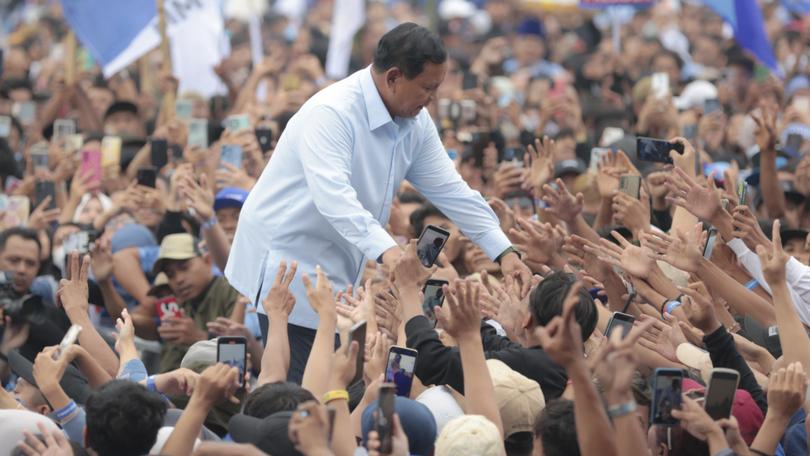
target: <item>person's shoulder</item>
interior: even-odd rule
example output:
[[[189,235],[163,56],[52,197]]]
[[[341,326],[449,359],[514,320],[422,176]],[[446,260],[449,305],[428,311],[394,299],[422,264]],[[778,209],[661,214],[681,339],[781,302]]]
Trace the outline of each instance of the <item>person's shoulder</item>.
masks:
[[[322,89],[306,102],[304,108],[313,112],[333,112],[339,114],[349,114],[356,111],[358,106],[362,106],[363,102],[363,96],[358,72],[344,79],[336,82]]]
[[[206,298],[213,298],[218,300],[231,301],[239,297],[239,292],[231,286],[225,276],[217,276],[215,279],[207,294]]]

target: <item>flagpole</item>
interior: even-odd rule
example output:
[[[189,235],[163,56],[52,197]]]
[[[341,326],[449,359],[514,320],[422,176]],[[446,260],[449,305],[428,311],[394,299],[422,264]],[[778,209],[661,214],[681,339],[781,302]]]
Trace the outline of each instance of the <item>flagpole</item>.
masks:
[[[65,82],[68,86],[73,84],[76,80],[76,54],[77,44],[75,32],[71,29],[66,36],[65,41],[64,67],[65,71]]]
[[[164,0],[157,0],[158,26],[161,40],[160,49],[162,60],[162,71],[164,75],[172,76],[173,72],[169,38],[168,39]],[[163,99],[162,112],[165,113],[165,119],[167,122],[175,119],[175,95],[174,91],[170,91],[164,94]]]

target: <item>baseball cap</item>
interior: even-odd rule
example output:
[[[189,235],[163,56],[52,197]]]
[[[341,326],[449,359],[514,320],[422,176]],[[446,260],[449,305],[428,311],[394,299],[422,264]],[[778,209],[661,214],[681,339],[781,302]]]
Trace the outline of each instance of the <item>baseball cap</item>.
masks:
[[[0,410],[0,454],[16,454],[17,446],[18,442],[25,440],[24,432],[27,431],[33,434],[39,434],[39,430],[37,424],[42,424],[50,431],[58,431],[59,428],[54,421],[46,416],[26,410],[16,409],[10,409],[8,410]]]
[[[448,422],[457,417],[464,415],[464,411],[455,399],[447,386],[443,385],[438,385],[427,389],[420,394],[415,400],[428,408],[432,414],[436,422],[437,428],[437,433],[441,433],[442,429]]]
[[[152,232],[144,226],[139,224],[132,223],[123,226],[113,234],[111,242],[111,247],[113,254],[123,249],[133,247],[148,247],[158,245]]]
[[[505,456],[505,450],[502,436],[496,425],[483,416],[479,415],[463,415],[451,421],[446,425],[436,441],[435,456],[467,456],[473,454],[483,456]]]
[[[778,327],[774,325],[766,327],[761,324],[749,315],[745,315],[741,321],[741,331],[748,339],[767,350],[773,356],[777,358],[783,355],[778,333]]]
[[[394,404],[394,411],[398,416],[409,443],[409,452],[413,455],[429,455],[433,449],[437,433],[435,420],[429,409],[422,403],[400,396],[396,396]],[[376,400],[366,407],[362,414],[361,423],[363,442],[367,441],[369,432],[373,429],[374,421],[374,412],[379,408]]]
[[[699,371],[704,382],[708,382],[711,376],[711,372],[713,365],[709,353],[701,349],[690,343],[681,343],[676,350],[676,357],[680,362],[689,367]]]
[[[275,456],[300,455],[295,449],[288,435],[288,425],[293,413],[292,411],[281,411],[261,419],[239,413],[232,416],[229,421],[228,430],[231,437],[236,443],[249,443],[255,445],[264,452]]]
[[[198,367],[202,366],[206,367],[216,363],[217,355],[217,338],[214,339],[199,341],[190,346],[183,357],[180,364],[180,368],[188,368],[194,370]]]
[[[569,159],[556,162],[554,168],[554,177],[557,178],[567,175],[571,174],[578,175],[585,173],[586,167],[583,161],[578,159]]]
[[[129,101],[119,100],[111,104],[106,110],[103,118],[106,120],[109,117],[115,114],[122,112],[130,113],[136,116],[140,113],[139,112],[137,105]]]
[[[748,391],[737,388],[732,406],[732,414],[738,421],[740,432],[745,442],[749,445],[752,443],[764,420],[764,414]],[[684,378],[682,385],[683,392],[692,391],[700,391],[705,394],[706,388],[690,378]]]
[[[221,209],[230,207],[241,208],[249,193],[248,191],[241,188],[233,187],[228,187],[221,190],[216,194],[214,204],[214,210],[217,211]]]
[[[520,432],[532,432],[534,428],[534,421],[545,406],[545,399],[538,383],[518,373],[499,360],[489,359],[487,364],[495,391],[495,397],[502,419],[505,437]]]
[[[182,261],[201,256],[202,253],[197,246],[197,240],[191,235],[187,233],[178,233],[165,236],[161,243],[158,257],[153,267],[153,275],[156,275],[163,271],[166,260],[175,260]]]
[[[72,365],[68,364],[63,375],[60,385],[66,394],[77,403],[84,405],[91,392],[91,389],[87,381],[82,375],[78,369]],[[7,357],[10,368],[17,376],[21,377],[31,384],[38,387],[33,374],[33,363],[22,355],[17,349],[10,351]]]
[[[712,83],[702,80],[696,80],[686,85],[680,96],[674,98],[673,102],[676,108],[681,111],[703,106],[706,100],[717,98],[718,94],[717,89]]]

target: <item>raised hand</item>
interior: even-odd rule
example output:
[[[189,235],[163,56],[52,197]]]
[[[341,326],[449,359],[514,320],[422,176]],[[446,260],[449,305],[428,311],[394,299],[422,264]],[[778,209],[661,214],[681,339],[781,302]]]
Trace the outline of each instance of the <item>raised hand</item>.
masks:
[[[678,153],[674,149],[670,150],[670,156],[676,168],[681,170],[690,176],[695,177],[695,157],[697,153],[695,149],[687,139],[682,137],[676,137],[669,140],[670,143],[675,144],[682,144],[684,151],[682,154]]]
[[[327,412],[327,407],[315,401],[309,401],[299,405],[297,410],[293,413],[288,426],[288,437],[298,451],[305,455],[331,454],[329,441],[330,429],[330,423]]]
[[[596,256],[599,260],[622,269],[629,274],[645,280],[655,265],[654,254],[648,247],[639,247],[632,244],[616,231],[612,231],[611,234],[621,245],[617,245],[605,239],[600,239],[599,245],[588,242],[584,247],[585,251]]]
[[[667,200],[676,205],[682,207],[700,219],[711,222],[723,211],[721,201],[720,195],[716,188],[713,178],[708,179],[708,187],[702,186],[679,168],[675,168],[673,173],[667,175],[667,187],[670,193]]]
[[[200,401],[208,407],[210,407],[222,401],[227,400],[235,404],[239,404],[239,400],[233,395],[240,386],[239,369],[223,363],[217,363],[205,369],[196,381],[193,394],[191,399]]]
[[[131,355],[134,351],[137,357],[137,352],[134,341],[135,333],[133,321],[127,309],[122,310],[121,317],[116,320],[116,326],[117,332],[116,336],[115,349],[120,356],[124,351]]]
[[[666,186],[667,177],[667,173],[662,171],[650,173],[647,177],[647,182],[650,192],[652,209],[659,210],[666,210],[669,206],[666,200],[666,196],[668,195],[668,190]]]
[[[615,153],[608,153],[601,156],[597,166],[597,175],[596,180],[600,196],[603,199],[611,198],[614,193],[618,190],[620,177],[623,174],[627,171],[618,161]]]
[[[389,290],[385,290],[378,293],[374,296],[374,310],[379,330],[391,340],[396,341],[399,327],[403,318],[403,309],[401,301]]]
[[[74,454],[73,450],[70,443],[61,430],[52,430],[48,428],[41,422],[37,422],[37,427],[39,431],[39,435],[35,435],[28,431],[24,431],[25,441],[18,442],[18,448],[25,456],[70,456]]]
[[[702,256],[702,252],[701,248],[705,243],[706,234],[702,230],[702,224],[698,223],[690,232],[685,233],[677,229],[675,230],[676,236],[672,237],[664,233],[648,230],[643,233],[641,237],[643,243],[655,253],[655,258],[666,262],[677,268],[687,272],[694,273],[698,270]]]
[[[772,154],[776,152],[777,133],[776,124],[778,111],[769,109],[761,109],[759,114],[751,115],[757,126],[755,134],[756,142],[759,147],[761,153],[766,154]]]
[[[565,231],[561,227],[557,228],[547,223],[543,224],[518,217],[517,222],[520,229],[513,229],[508,232],[513,240],[515,247],[523,254],[522,259],[527,265],[531,266],[533,270],[537,271],[540,265],[546,265],[550,264],[560,250],[564,240]]]
[[[334,296],[331,283],[322,269],[319,264],[316,268],[316,283],[314,289],[308,275],[304,274],[302,278],[310,305],[321,318],[329,316],[336,319],[336,310]]]
[[[276,318],[287,319],[292,311],[295,304],[296,300],[289,287],[297,271],[298,265],[296,261],[292,262],[288,271],[286,261],[282,260],[279,265],[278,271],[272,286],[268,294],[263,302],[263,308],[270,319]]]
[[[807,380],[807,376],[800,362],[794,362],[783,368],[771,373],[768,383],[767,399],[768,405],[768,413],[781,420],[788,421],[802,406],[805,400]]]
[[[101,239],[97,240],[90,253],[92,271],[96,282],[99,283],[104,282],[112,278],[112,276],[114,269],[113,257],[111,249],[111,238],[107,237],[102,237]]]
[[[786,277],[785,266],[790,257],[783,249],[781,239],[780,228],[781,230],[781,222],[777,220],[773,223],[772,240],[772,248],[768,249],[764,246],[758,244],[756,252],[759,257],[763,274],[768,283],[772,286],[779,283],[784,283]]]
[[[547,184],[543,186],[544,195],[542,199],[548,206],[545,211],[553,214],[562,221],[571,224],[575,221],[577,216],[582,212],[584,205],[584,197],[582,193],[579,193],[575,196],[571,194],[561,179],[557,179],[554,186]]]
[[[725,434],[719,423],[711,418],[701,405],[696,402],[695,400],[684,394],[682,400],[682,404],[681,409],[672,409],[672,415],[681,421],[681,425],[692,435],[702,441],[714,439],[725,444]]]
[[[734,208],[733,213],[733,226],[734,228],[733,237],[742,239],[749,249],[756,252],[757,246],[761,245],[767,249],[772,249],[771,242],[764,233],[757,219],[748,206],[741,205]]]
[[[719,328],[721,324],[716,316],[714,306],[706,297],[709,293],[701,283],[692,283],[687,288],[679,287],[678,290],[685,295],[682,301],[683,305],[683,309],[690,323],[705,334],[710,334]]]
[[[544,350],[554,362],[568,370],[578,363],[584,362],[582,335],[580,326],[574,317],[574,310],[580,301],[579,293],[582,288],[582,282],[576,281],[569,289],[563,304],[562,314],[553,318],[546,326],[535,328],[535,334],[539,339]]]
[[[610,266],[604,262],[599,260],[595,254],[589,253],[585,250],[585,246],[589,244],[594,247],[599,251],[598,247],[587,240],[577,235],[572,235],[567,237],[563,246],[563,250],[568,256],[568,262],[573,265],[579,266],[589,272],[592,277],[601,282],[606,281],[611,272]]]
[[[83,255],[80,265],[79,252],[71,252],[69,259],[68,279],[62,279],[57,293],[58,299],[68,316],[75,315],[86,314],[88,309],[88,285],[87,280],[90,263],[90,255]]]
[[[500,224],[501,230],[506,233],[515,226],[515,211],[509,207],[504,201],[497,197],[493,197],[488,200],[489,205],[495,213],[499,220]]]
[[[536,138],[533,147],[531,144],[526,147],[527,151],[524,157],[524,163],[529,168],[529,172],[522,185],[523,190],[528,190],[540,188],[553,176],[553,170],[555,142],[546,136],[541,139]]]
[[[648,320],[635,326],[626,337],[622,338],[622,331],[613,331],[610,336],[597,353],[590,361],[593,371],[607,395],[619,395],[629,393],[631,388],[638,362],[634,349],[635,345],[643,333],[653,324],[653,320]]]
[[[640,231],[649,227],[650,215],[650,208],[646,201],[642,201],[642,199],[632,197],[622,192],[617,192],[613,197],[612,209],[614,217],[617,224],[627,227],[635,234],[639,233]]]
[[[61,212],[59,208],[49,209],[48,208],[51,202],[51,196],[46,196],[43,200],[30,214],[26,224],[28,228],[37,231],[45,230],[49,225],[49,224],[58,220]]]
[[[429,279],[436,269],[435,265],[430,268],[425,268],[419,259],[416,252],[416,240],[412,238],[409,242],[403,253],[395,264],[391,272],[393,282],[400,291],[402,287],[411,288],[421,288],[422,284]]]
[[[480,311],[478,298],[480,290],[477,283],[470,280],[457,280],[450,286],[444,285],[445,305],[434,309],[437,320],[445,331],[456,339],[475,334],[480,334]]]

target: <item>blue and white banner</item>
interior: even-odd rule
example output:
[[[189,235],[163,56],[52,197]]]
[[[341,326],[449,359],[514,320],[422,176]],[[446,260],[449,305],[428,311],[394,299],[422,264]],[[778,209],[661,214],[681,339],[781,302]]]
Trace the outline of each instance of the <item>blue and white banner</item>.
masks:
[[[102,67],[105,77],[110,77],[159,45],[160,39],[155,0],[62,0],[64,15],[80,42]],[[212,69],[230,52],[218,0],[166,0],[165,4],[168,36],[170,41],[174,76],[179,79],[179,93],[195,92],[205,97],[226,93],[226,89]]]
[[[763,17],[759,6],[755,0],[704,0],[704,3],[730,24],[734,32],[735,39],[741,46],[749,51],[764,65],[776,74],[780,73],[775,55],[765,30]]]

